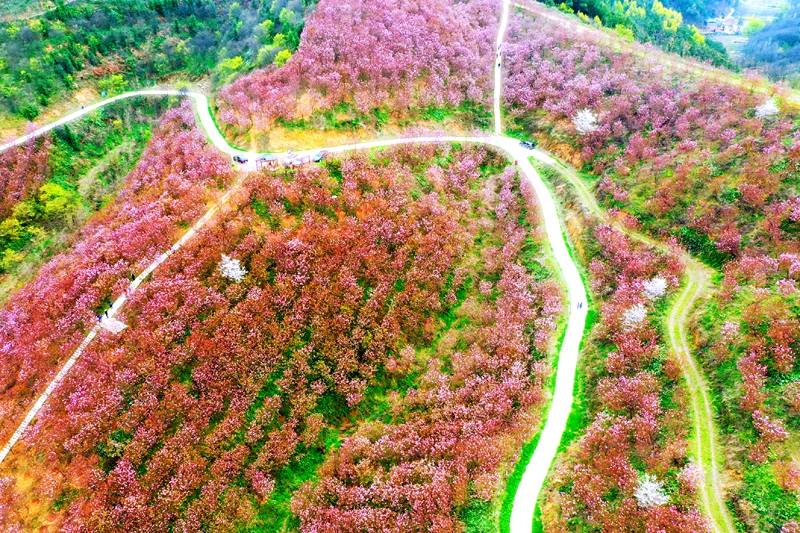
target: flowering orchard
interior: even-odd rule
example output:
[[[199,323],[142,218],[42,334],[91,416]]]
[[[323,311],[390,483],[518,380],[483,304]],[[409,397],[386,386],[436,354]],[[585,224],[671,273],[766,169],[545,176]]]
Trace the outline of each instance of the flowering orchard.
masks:
[[[12,212],[15,205],[35,192],[41,184],[48,177],[49,141],[47,137],[42,137],[16,148],[10,149],[0,154],[0,221],[5,220]]]
[[[549,133],[542,143],[599,177],[596,190],[604,206],[622,210],[658,238],[676,239],[705,263],[720,270],[720,293],[705,306],[698,349],[722,401],[720,427],[732,429],[724,437],[723,445],[742,466],[728,487],[738,518],[763,530],[778,530],[791,519],[800,521],[800,509],[796,501],[800,485],[786,482],[777,465],[795,464],[794,444],[800,427],[797,366],[798,334],[797,282],[800,272],[800,132],[797,114],[782,107],[779,101],[741,88],[671,73],[647,61],[611,51],[579,37],[560,35],[546,23],[517,16],[510,26],[504,97],[513,126]],[[587,132],[585,109],[596,117],[596,127]],[[641,316],[631,309],[630,322]]]
[[[746,244],[768,245],[762,230],[754,233],[761,219],[773,215],[776,223],[792,214],[791,207],[781,203],[797,196],[792,179],[800,159],[800,141],[794,115],[776,110],[775,102],[743,88],[696,79],[684,73],[674,74],[641,58],[613,52],[579,36],[561,35],[549,23],[518,15],[511,19],[508,42],[505,46],[507,73],[503,95],[512,127],[549,133],[543,143],[601,178],[600,194],[609,206],[625,208],[655,233],[676,235],[689,249],[716,266],[740,254]]]
[[[409,107],[455,107],[467,102],[487,106],[491,96],[491,78],[499,3],[493,0],[386,0],[379,2],[364,0],[322,0],[306,23],[299,49],[283,67],[259,71],[241,78],[220,93],[219,114],[221,121],[240,129],[254,128],[265,131],[279,119],[289,120],[308,117],[312,112],[333,110],[340,103],[350,104],[363,115],[379,108],[401,113]]]
[[[800,159],[800,139],[793,114],[776,112],[775,102],[743,89],[670,73],[644,60],[610,52],[587,40],[558,35],[548,24],[518,16],[512,20],[506,50],[508,73],[503,94],[514,126],[546,130],[552,135],[546,140],[555,150],[601,177],[599,192],[609,206],[624,208],[655,233],[675,235],[692,251],[714,266],[739,256],[747,246],[760,247],[782,243],[780,223],[800,216],[791,209],[797,199],[794,181]]]
[[[410,145],[281,173],[251,175],[231,199],[232,206],[165,262],[131,299],[120,318],[129,326],[119,336],[105,333],[90,346],[24,440],[32,449],[11,462],[14,472],[26,472],[60,531],[235,531],[245,527],[261,530],[350,531],[379,527],[395,531],[462,531],[461,512],[477,503],[494,501],[503,475],[538,419],[558,315],[563,312],[563,297],[542,256],[531,191],[500,155],[484,148]],[[27,525],[26,507],[8,480],[1,481],[0,504],[15,510],[5,525]]]
[[[72,247],[45,263],[36,279],[12,296],[0,312],[0,419],[7,421],[0,428],[0,441],[6,442],[36,395],[42,391],[56,371],[58,366],[81,341],[110,301],[120,295],[130,282],[130,274],[137,274],[156,256],[170,247],[187,224],[200,217],[219,186],[228,183],[232,176],[227,158],[206,145],[204,135],[194,127],[194,117],[190,107],[186,106],[167,113],[139,163],[130,174],[115,201],[92,218],[76,235]]]
[[[797,504],[797,496],[800,492],[800,466],[792,450],[800,418],[800,384],[796,362],[800,329],[800,314],[797,310],[798,294],[795,267],[799,254],[785,252],[774,258],[768,248],[757,253],[753,250],[726,264],[717,301],[708,304],[702,325],[704,354],[718,381],[724,384],[729,401],[722,406],[722,421],[738,429],[731,439],[740,451],[738,458],[744,463],[744,480],[734,493],[735,505],[742,515],[764,528],[779,528],[789,519],[800,519],[800,508]],[[769,497],[765,498],[759,493],[766,489]]]
[[[570,425],[571,442],[566,452],[559,457],[542,498],[542,521],[545,531],[615,531],[622,532],[657,531],[683,533],[708,531],[708,526],[696,503],[697,469],[687,458],[688,438],[688,399],[682,385],[680,364],[665,349],[659,325],[666,306],[666,297],[678,287],[683,266],[677,255],[657,251],[630,239],[611,225],[597,224],[596,219],[586,218],[583,222],[569,227],[586,227],[587,231],[575,235],[578,252],[587,266],[594,307],[599,309],[597,320],[584,346],[579,374],[581,384],[577,391],[580,418]],[[613,213],[615,224],[628,222],[624,213]]]

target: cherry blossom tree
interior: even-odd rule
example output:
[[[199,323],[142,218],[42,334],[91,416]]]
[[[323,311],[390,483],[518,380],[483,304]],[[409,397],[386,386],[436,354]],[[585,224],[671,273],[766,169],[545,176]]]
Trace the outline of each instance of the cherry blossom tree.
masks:
[[[637,487],[634,496],[639,506],[647,508],[655,506],[665,505],[669,502],[669,497],[665,492],[663,486],[663,482],[659,481],[653,476],[645,473],[640,479]]]
[[[800,524],[796,521],[792,520],[783,524],[781,529],[781,533],[800,533]]]
[[[237,259],[233,259],[223,253],[218,269],[221,275],[226,278],[238,283],[242,282],[247,272],[241,265],[240,261]]]
[[[778,115],[780,111],[774,99],[769,99],[762,104],[755,108],[755,114],[756,118],[763,119],[770,118]]]
[[[576,129],[582,136],[597,130],[599,128],[597,116],[594,112],[588,109],[583,109],[576,114],[572,121]]]
[[[663,277],[657,276],[644,282],[644,295],[651,301],[663,296],[666,292],[667,282]]]
[[[624,311],[623,315],[623,324],[626,329],[631,329],[641,324],[645,321],[647,314],[647,310],[643,304],[637,304]]]

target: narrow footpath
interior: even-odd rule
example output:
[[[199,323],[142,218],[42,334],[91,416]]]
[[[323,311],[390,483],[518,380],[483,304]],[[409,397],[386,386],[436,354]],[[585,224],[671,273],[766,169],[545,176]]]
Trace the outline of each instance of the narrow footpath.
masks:
[[[697,260],[686,251],[679,251],[685,264],[685,274],[681,290],[674,300],[665,323],[670,348],[679,358],[690,397],[692,408],[693,435],[691,441],[691,453],[702,472],[703,482],[699,488],[700,503],[705,514],[710,520],[714,533],[736,533],[734,522],[725,503],[725,495],[722,488],[719,459],[721,455],[718,445],[718,432],[713,407],[708,393],[709,387],[699,366],[691,352],[686,334],[686,328],[692,317],[692,312],[700,298],[708,296],[712,288],[710,282],[712,270]],[[631,238],[654,248],[670,253],[676,253],[676,249],[635,230],[614,223],[606,211],[601,208],[586,184],[576,171],[537,149],[532,156],[560,174],[573,189],[580,204],[589,212],[604,222],[610,224]]]
[[[569,293],[569,318],[556,369],[556,384],[549,413],[535,452],[519,486],[512,516],[512,533],[526,533],[530,531],[538,495],[553,461],[572,406],[572,396],[578,355],[588,309],[586,305],[577,308],[579,302],[586,302],[586,291],[576,265],[570,256],[555,203],[547,187],[529,161],[530,151],[521,147],[516,139],[495,135],[483,137],[430,136],[368,142],[324,148],[332,153],[379,148],[401,144],[455,142],[491,145],[505,152],[510,159],[517,162],[522,173],[530,182],[537,196],[550,247],[560,269]],[[64,379],[89,344],[100,332],[99,324],[88,335],[62,367],[30,409],[10,440],[0,451],[0,465],[32,423],[52,393]],[[154,261],[114,303],[109,313],[110,319],[118,314],[128,298],[155,269],[189,240],[213,217],[220,208],[220,204],[212,207],[183,237]],[[243,154],[253,161],[258,154],[241,152],[230,147],[217,129],[208,109],[206,97],[195,93],[179,93],[195,99],[199,119],[212,143],[223,152],[230,154]],[[25,140],[41,135],[60,125],[85,115],[89,110],[82,110],[69,116],[70,120],[63,119],[28,135]],[[92,107],[96,109],[119,99],[138,96],[155,96],[160,94],[154,90],[125,94]],[[295,153],[299,156],[312,155],[320,148]],[[160,96],[174,96],[178,91],[164,89]],[[24,140],[0,147],[0,151],[24,142]],[[224,204],[232,189],[219,203]]]
[[[520,170],[535,190],[550,246],[569,294],[569,316],[556,370],[556,383],[550,408],[537,446],[518,487],[511,514],[511,533],[530,533],[538,498],[561,441],[572,406],[578,356],[588,310],[585,286],[565,241],[563,226],[553,197],[528,158],[533,156],[553,166],[572,184],[584,204],[602,219],[607,217],[578,176],[561,167],[548,155],[523,149],[517,140],[502,135],[501,99],[502,95],[502,47],[511,5],[510,0],[503,0],[503,9],[498,32],[494,72],[494,135],[483,137],[427,136],[368,142],[325,148],[330,152],[338,153],[412,143],[455,142],[491,145],[503,151],[518,164]],[[700,492],[703,506],[711,518],[716,533],[734,533],[732,523],[719,490],[715,426],[704,379],[690,353],[684,329],[694,303],[706,287],[707,276],[699,263],[688,257],[687,264],[688,281],[670,312],[668,326],[671,346],[681,359],[692,399],[696,440],[695,453],[706,479]],[[241,151],[230,146],[219,130],[210,111],[207,97],[199,93],[168,89],[154,89],[126,93],[85,108],[0,147],[0,153],[84,116],[95,110],[123,99],[137,97],[187,97],[194,100],[197,117],[210,142],[227,155],[242,155],[248,158],[249,164],[237,167],[243,174],[254,169],[254,161],[259,154]],[[81,344],[64,364],[30,409],[10,440],[0,451],[0,465],[23,435],[54,391],[102,328],[99,324],[89,332]],[[127,299],[156,268],[178,250],[214,217],[230,196],[235,186],[177,242],[162,254],[132,282],[126,292],[115,301],[108,315],[112,317],[120,311]],[[663,249],[667,246],[640,234],[622,229],[632,237]],[[295,153],[300,156],[311,155],[323,148],[317,148]]]

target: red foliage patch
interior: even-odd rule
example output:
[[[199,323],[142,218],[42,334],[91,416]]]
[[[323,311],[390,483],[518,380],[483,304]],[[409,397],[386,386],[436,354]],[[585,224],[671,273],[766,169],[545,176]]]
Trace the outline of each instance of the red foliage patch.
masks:
[[[560,290],[550,281],[536,281],[520,261],[526,250],[525,202],[532,194],[510,169],[484,182],[481,169],[505,165],[503,158],[483,148],[432,146],[389,149],[371,160],[362,154],[343,160],[338,173],[313,166],[285,176],[251,176],[232,200],[236,205],[173,256],[134,295],[122,318],[131,327],[119,336],[104,333],[89,349],[54,395],[25,442],[52,460],[35,473],[40,487],[56,478],[56,493],[70,486],[78,490],[62,530],[197,531],[209,526],[224,532],[264,519],[257,513],[275,490],[286,490],[281,473],[309,454],[333,454],[320,470],[319,484],[305,487],[293,505],[303,528],[348,531],[356,524],[390,524],[394,531],[458,530],[457,512],[471,495],[485,500],[495,495],[498,465],[509,460],[532,425],[549,369],[540,352],[549,350],[556,315],[562,310]],[[456,346],[443,347],[444,317],[462,301],[475,325],[465,327]],[[225,278],[219,268],[221,254],[236,258],[247,272],[241,284]],[[378,422],[360,423],[360,409],[372,412],[378,388],[392,408]],[[334,453],[324,442],[355,423],[358,429]],[[479,237],[492,243],[479,254],[471,244]],[[497,209],[497,220],[487,217],[487,209]],[[429,163],[451,160],[444,169]]]
[[[0,312],[0,408],[3,420],[20,422],[34,395],[41,392],[61,363],[82,340],[88,329],[95,324],[104,304],[120,294],[130,281],[130,274],[139,272],[158,255],[170,247],[180,234],[180,228],[200,217],[213,195],[208,188],[226,183],[232,178],[228,159],[206,144],[205,137],[194,125],[194,116],[188,105],[167,113],[139,163],[130,174],[115,203],[94,216],[75,237],[75,243],[70,249],[47,262],[41,269],[37,278],[13,296]],[[5,442],[18,424],[11,422],[0,428],[0,441]]]
[[[341,102],[352,104],[363,114],[381,106],[400,111],[409,106],[455,107],[466,101],[487,104],[491,96],[491,76],[499,3],[492,0],[384,0],[380,2],[365,0],[321,0],[306,24],[299,49],[284,67],[256,72],[240,79],[221,92],[219,101],[221,121],[238,127],[265,130],[278,118],[290,120],[298,117],[298,99],[303,95],[313,103],[313,111],[331,110]]]
[[[47,177],[50,145],[48,137],[41,137],[17,147],[7,150],[0,154],[0,221],[11,215],[14,206],[34,193]]]

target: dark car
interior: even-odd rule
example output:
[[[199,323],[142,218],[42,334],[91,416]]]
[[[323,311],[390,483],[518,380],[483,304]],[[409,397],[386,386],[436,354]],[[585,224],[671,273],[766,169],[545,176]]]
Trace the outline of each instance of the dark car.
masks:
[[[535,149],[536,145],[536,143],[532,141],[520,141],[520,146],[526,149],[531,150]]]
[[[313,162],[318,163],[320,162],[328,156],[328,151],[324,150],[317,153],[313,156]]]
[[[233,161],[240,164],[244,164],[248,162],[248,159],[245,157],[238,155],[234,155],[233,157]]]

